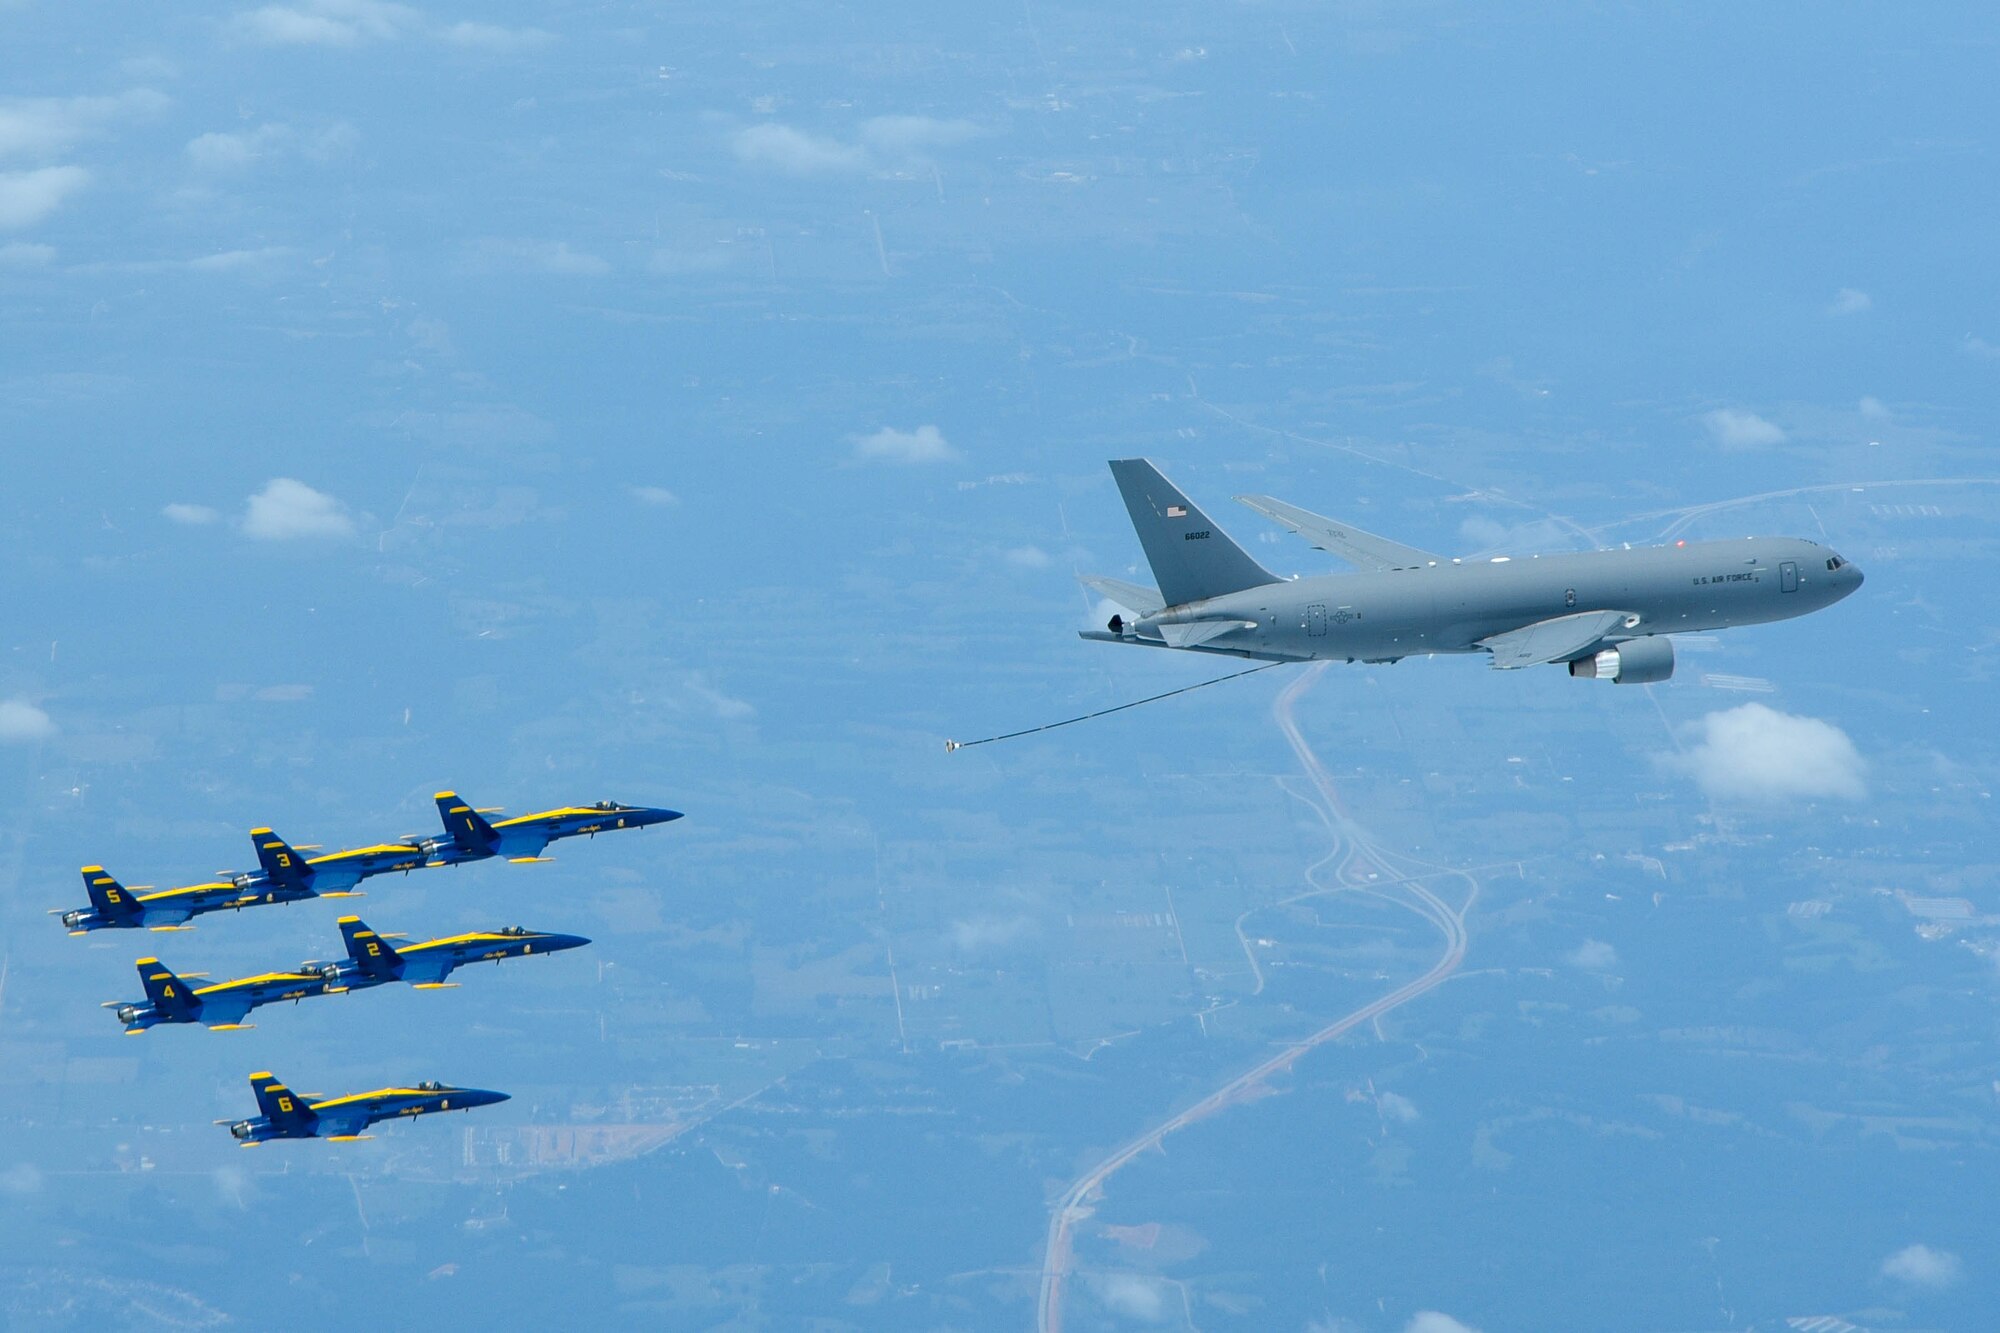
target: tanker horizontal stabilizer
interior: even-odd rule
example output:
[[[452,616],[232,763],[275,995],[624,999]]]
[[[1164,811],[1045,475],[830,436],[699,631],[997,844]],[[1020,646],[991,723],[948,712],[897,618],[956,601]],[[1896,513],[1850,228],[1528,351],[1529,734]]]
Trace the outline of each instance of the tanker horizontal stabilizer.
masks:
[[[1241,629],[1254,628],[1255,622],[1238,619],[1221,619],[1159,625],[1159,632],[1168,646],[1178,648],[1199,647],[1225,634]]]
[[[1143,617],[1153,615],[1166,607],[1165,601],[1156,590],[1102,576],[1079,576],[1079,582],[1101,596]]]
[[[1404,569],[1439,562],[1440,556],[1385,539],[1266,496],[1248,495],[1235,497],[1238,502],[1304,537],[1317,548],[1327,551],[1361,568],[1372,570]]]
[[[1576,613],[1538,622],[1480,640],[1478,646],[1491,652],[1495,669],[1514,669],[1572,659],[1600,645],[1606,635],[1637,618],[1624,611],[1605,610]]]

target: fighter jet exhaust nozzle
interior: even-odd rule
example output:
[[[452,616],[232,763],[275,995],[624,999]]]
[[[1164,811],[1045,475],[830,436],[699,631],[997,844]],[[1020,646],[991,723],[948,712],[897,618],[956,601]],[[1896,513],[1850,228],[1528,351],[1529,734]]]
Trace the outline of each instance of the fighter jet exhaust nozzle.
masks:
[[[115,1011],[116,1017],[123,1024],[129,1025],[136,1021],[138,1014],[138,1010],[136,1006],[128,1004],[118,1007]]]
[[[1626,641],[1568,663],[1571,677],[1608,680],[1621,684],[1642,684],[1666,681],[1673,675],[1675,660],[1671,640],[1665,637],[1650,637]]]
[[[246,1140],[250,1138],[254,1130],[252,1123],[248,1121],[239,1121],[231,1124],[229,1130],[233,1137],[239,1140]]]
[[[75,930],[81,927],[83,915],[81,911],[73,910],[62,914],[60,920],[67,929]]]

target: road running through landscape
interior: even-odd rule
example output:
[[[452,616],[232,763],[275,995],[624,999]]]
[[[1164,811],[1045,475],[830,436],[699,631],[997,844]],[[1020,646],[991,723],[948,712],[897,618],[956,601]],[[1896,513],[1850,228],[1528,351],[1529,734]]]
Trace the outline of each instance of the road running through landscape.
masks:
[[[1073,1267],[1074,1232],[1092,1215],[1109,1177],[1145,1152],[1160,1147],[1168,1136],[1246,1098],[1275,1073],[1288,1070],[1306,1053],[1434,989],[1458,969],[1468,949],[1464,918],[1479,894],[1479,884],[1468,871],[1436,866],[1384,851],[1349,816],[1340,801],[1331,775],[1302,736],[1294,716],[1295,704],[1321,678],[1329,663],[1314,663],[1280,693],[1272,713],[1319,798],[1336,850],[1307,871],[1311,890],[1286,901],[1329,893],[1361,890],[1397,903],[1430,921],[1442,934],[1445,950],[1426,972],[1272,1055],[1207,1096],[1131,1140],[1072,1182],[1054,1206],[1045,1245],[1037,1307],[1037,1326],[1041,1333],[1060,1333],[1067,1279]],[[1422,882],[1438,878],[1458,878],[1467,886],[1464,901],[1455,908]],[[1344,847],[1348,853],[1337,873],[1340,884],[1321,888],[1310,876]],[[1399,866],[1426,867],[1430,873],[1414,873]]]

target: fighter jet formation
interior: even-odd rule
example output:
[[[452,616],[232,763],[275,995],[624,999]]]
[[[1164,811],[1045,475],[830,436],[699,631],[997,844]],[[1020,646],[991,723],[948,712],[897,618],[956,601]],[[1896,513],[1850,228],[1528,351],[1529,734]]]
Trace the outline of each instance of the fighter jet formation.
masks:
[[[445,978],[464,964],[563,951],[591,943],[582,936],[533,931],[517,926],[435,939],[398,948],[353,915],[339,920],[349,957],[341,962],[304,961],[293,971],[266,973],[198,988],[191,987],[156,958],[141,958],[135,963],[147,999],[141,1001],[105,1003],[132,1036],[164,1024],[200,1024],[215,1030],[239,1029],[250,1011],[265,1005],[367,989],[400,981],[422,990],[457,986]]]
[[[90,907],[55,911],[72,936],[104,929],[184,930],[199,915],[257,905],[356,896],[356,886],[371,876],[496,858],[539,863],[551,841],[670,822],[684,817],[679,811],[604,801],[588,806],[566,806],[493,822],[446,790],[435,797],[445,832],[307,858],[268,827],[251,830],[260,869],[223,875],[213,881],[148,893],[128,889],[97,864],[81,870]],[[135,960],[145,999],[105,1003],[130,1036],[164,1025],[202,1025],[214,1030],[243,1030],[252,1011],[264,1006],[405,983],[418,990],[456,987],[448,978],[462,966],[581,948],[588,938],[514,926],[399,944],[406,936],[380,934],[351,914],[338,919],[348,957],[201,986],[189,985],[204,973],[177,974],[154,956]],[[220,1121],[244,1147],[279,1138],[355,1139],[377,1121],[451,1110],[466,1110],[508,1099],[506,1094],[428,1082],[329,1099],[294,1095],[266,1071],[250,1075],[262,1114],[250,1120]]]
[[[1412,655],[1487,653],[1498,670],[1555,663],[1576,677],[1635,684],[1667,680],[1675,667],[1670,635],[1791,619],[1829,606],[1854,592],[1864,580],[1858,566],[1810,541],[1769,537],[1486,559],[1451,558],[1403,545],[1265,496],[1238,496],[1239,501],[1357,568],[1357,573],[1286,579],[1270,573],[1144,458],[1109,463],[1155,579],[1158,590],[1107,578],[1085,577],[1083,583],[1124,609],[1084,639],[1272,661],[1334,660],[1391,663]]]
[[[124,887],[100,865],[81,869],[90,907],[52,912],[72,934],[119,928],[179,930],[198,914],[316,898],[352,896],[356,885],[368,876],[503,857],[512,862],[538,862],[550,841],[620,829],[645,827],[682,818],[678,811],[603,801],[591,806],[570,806],[516,817],[493,825],[447,790],[435,796],[446,833],[417,837],[306,859],[268,828],[253,829],[251,837],[261,864],[259,871],[226,874],[216,881],[142,894]]]

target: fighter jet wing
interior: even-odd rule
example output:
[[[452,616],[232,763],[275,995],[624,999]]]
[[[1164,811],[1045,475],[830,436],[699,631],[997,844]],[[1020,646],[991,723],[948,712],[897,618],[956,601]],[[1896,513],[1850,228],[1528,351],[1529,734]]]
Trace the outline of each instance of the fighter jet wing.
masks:
[[[1306,538],[1317,548],[1325,550],[1362,568],[1380,570],[1409,568],[1439,561],[1438,555],[1379,537],[1266,496],[1235,496],[1239,502]]]
[[[212,1030],[231,1030],[245,1026],[244,1022],[252,1006],[247,995],[222,993],[203,998],[200,1021]]]
[[[1567,660],[1594,646],[1626,620],[1631,613],[1611,610],[1575,613],[1538,622],[1480,640],[1477,645],[1491,652],[1495,669],[1516,669],[1528,666]]]
[[[1097,576],[1080,576],[1078,581],[1100,595],[1142,616],[1152,615],[1163,609],[1166,604],[1162,596],[1155,590],[1113,579]]]

